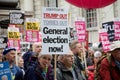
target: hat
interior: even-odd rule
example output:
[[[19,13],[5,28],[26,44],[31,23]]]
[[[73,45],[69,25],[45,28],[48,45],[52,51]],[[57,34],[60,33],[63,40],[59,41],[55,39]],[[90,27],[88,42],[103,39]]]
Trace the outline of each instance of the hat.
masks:
[[[14,48],[5,48],[3,52],[3,55],[5,55],[12,50],[16,51],[16,49]]]
[[[120,41],[115,41],[111,43],[110,47],[110,51],[112,51],[118,48],[120,48]]]
[[[99,51],[97,51],[94,53],[94,57],[101,57],[102,55],[103,54]]]

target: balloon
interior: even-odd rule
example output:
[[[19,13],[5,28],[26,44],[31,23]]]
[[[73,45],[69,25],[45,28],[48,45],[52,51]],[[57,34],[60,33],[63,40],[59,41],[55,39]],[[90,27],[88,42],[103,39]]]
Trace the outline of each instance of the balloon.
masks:
[[[66,0],[68,3],[69,1],[69,3],[81,8],[85,8],[89,9],[96,8],[101,8],[109,5],[115,2],[116,1],[118,0]]]

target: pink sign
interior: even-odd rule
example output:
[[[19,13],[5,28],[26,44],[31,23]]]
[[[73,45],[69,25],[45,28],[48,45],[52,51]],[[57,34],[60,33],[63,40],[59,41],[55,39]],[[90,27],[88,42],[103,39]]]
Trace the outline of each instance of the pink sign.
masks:
[[[100,39],[102,43],[102,47],[104,52],[110,51],[110,43],[108,37],[107,31],[105,32],[100,32]]]
[[[15,49],[20,50],[20,40],[9,39],[8,42],[8,47],[14,47]]]
[[[115,36],[115,40],[120,40],[120,21],[114,21],[114,26]]]
[[[80,42],[84,42],[86,39],[86,34],[85,21],[75,21],[75,25],[77,34],[78,40]]]
[[[37,31],[27,30],[26,33],[26,41],[29,42],[39,42],[39,31]]]

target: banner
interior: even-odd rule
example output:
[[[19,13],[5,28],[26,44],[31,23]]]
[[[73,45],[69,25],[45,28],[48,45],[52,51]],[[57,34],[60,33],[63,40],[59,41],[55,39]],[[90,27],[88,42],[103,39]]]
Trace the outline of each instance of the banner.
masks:
[[[78,20],[80,21],[75,21],[75,25],[78,39],[79,42],[85,42],[86,40],[86,30],[85,21],[82,21]]]
[[[47,8],[43,8],[42,11],[42,26],[41,30],[42,34],[42,54],[50,53],[51,54],[63,54],[68,53],[69,49],[69,38],[68,23],[68,9],[57,8],[49,7],[45,7]]]
[[[10,20],[10,24],[20,25],[24,25],[24,12],[22,11],[16,10],[12,10],[14,11],[10,11],[9,14]]]
[[[30,42],[20,42],[20,49],[22,53],[23,53],[27,52],[30,48]]]
[[[0,49],[3,49],[7,47],[7,37],[0,37]]]
[[[100,40],[102,43],[102,47],[104,52],[110,51],[110,43],[108,37],[108,35],[106,29],[100,29],[99,32]]]
[[[18,28],[12,27],[8,27],[8,47],[13,47],[17,49],[18,51],[20,48],[20,33]]]
[[[9,67],[9,63],[7,62],[0,62],[0,80],[12,80],[11,76],[11,72]]]
[[[40,24],[39,20],[35,18],[26,18],[26,41],[29,42],[39,42],[39,36]]]
[[[115,37],[114,39],[115,35],[114,37],[114,22],[112,21],[110,22],[102,23],[102,28],[107,30],[108,36],[108,38],[110,42],[114,41]]]
[[[115,36],[115,40],[120,40],[120,21],[114,21],[114,26]]]

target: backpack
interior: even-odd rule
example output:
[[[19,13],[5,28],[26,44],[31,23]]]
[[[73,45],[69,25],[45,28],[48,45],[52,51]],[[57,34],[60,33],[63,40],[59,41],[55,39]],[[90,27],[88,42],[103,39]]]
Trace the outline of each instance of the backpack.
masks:
[[[100,77],[99,71],[101,62],[105,57],[107,59],[110,65],[109,69],[110,71],[110,76],[112,71],[112,65],[111,67],[112,62],[111,59],[111,55],[106,55],[101,58],[100,59],[97,64],[96,66],[95,77],[94,75],[94,80],[101,80],[101,75]]]

